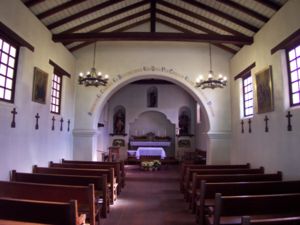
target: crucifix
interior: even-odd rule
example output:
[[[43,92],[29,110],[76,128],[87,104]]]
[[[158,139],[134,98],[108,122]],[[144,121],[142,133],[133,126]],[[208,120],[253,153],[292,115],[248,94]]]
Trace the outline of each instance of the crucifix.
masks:
[[[55,125],[54,127],[55,123],[55,117],[53,115],[52,120],[52,128],[50,129],[55,130]]]
[[[288,113],[286,116],[288,120],[288,124],[287,129],[288,131],[292,131],[291,118],[293,116],[290,112],[289,110]]]
[[[70,129],[70,118],[68,121],[68,126],[67,130],[69,133]]]
[[[250,134],[252,132],[251,125],[251,119],[249,119],[248,122],[249,126],[249,130],[248,130]]]
[[[63,118],[61,118],[60,123],[61,123],[60,126],[60,131],[64,130],[63,129],[63,120],[64,122]]]
[[[38,121],[40,117],[38,112],[35,117],[36,119],[35,129],[38,130],[39,128],[39,126]]]
[[[11,128],[15,128],[16,126],[15,120],[15,116],[17,113],[16,108],[12,108],[14,109],[10,112],[13,114],[13,118],[11,124]]]
[[[242,119],[241,124],[241,133],[244,133],[244,121]]]
[[[269,119],[267,115],[266,115],[264,119],[265,123],[265,132],[268,132],[269,130],[268,125],[268,121]]]

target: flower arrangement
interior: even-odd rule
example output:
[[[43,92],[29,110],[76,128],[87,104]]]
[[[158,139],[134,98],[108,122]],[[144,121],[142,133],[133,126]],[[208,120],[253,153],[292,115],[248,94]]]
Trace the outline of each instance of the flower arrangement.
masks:
[[[162,163],[158,160],[154,160],[152,161],[143,161],[141,162],[141,166],[143,170],[147,170],[151,171],[154,170],[158,170],[160,168],[161,164]]]

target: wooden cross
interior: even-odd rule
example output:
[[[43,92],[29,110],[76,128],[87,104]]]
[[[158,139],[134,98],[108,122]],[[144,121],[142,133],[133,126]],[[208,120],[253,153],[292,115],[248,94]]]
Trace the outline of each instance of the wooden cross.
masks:
[[[15,116],[17,113],[16,108],[15,108],[10,112],[13,114],[13,118],[11,124],[11,128],[15,128],[16,126],[15,120]]]
[[[68,121],[68,126],[67,130],[69,133],[70,129],[70,118]]]
[[[55,125],[54,127],[55,123],[55,117],[53,115],[52,122],[52,128],[50,129],[55,130]]]
[[[244,133],[244,121],[242,119],[241,124],[241,133]]]
[[[249,119],[248,122],[249,126],[249,130],[248,130],[250,134],[252,132],[251,125],[251,119]]]
[[[63,129],[63,120],[64,122],[63,118],[61,118],[60,123],[61,123],[60,126],[60,131],[64,130]]]
[[[264,119],[265,123],[265,132],[268,132],[269,130],[268,125],[268,121],[269,119],[267,115],[266,115]]]
[[[287,129],[288,131],[292,131],[291,118],[293,116],[290,112],[289,110],[288,113],[286,116],[288,120],[288,124]]]
[[[36,119],[35,129],[38,130],[39,128],[39,126],[38,121],[40,117],[38,112],[35,117]]]

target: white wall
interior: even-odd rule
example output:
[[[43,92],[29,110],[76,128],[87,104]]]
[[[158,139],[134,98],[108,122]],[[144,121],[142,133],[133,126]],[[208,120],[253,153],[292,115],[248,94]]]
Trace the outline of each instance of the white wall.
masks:
[[[142,78],[151,78],[159,75],[163,79],[169,79],[180,85],[196,99],[201,101],[209,117],[209,126],[207,130],[212,134],[217,133],[222,140],[223,137],[224,143],[218,151],[224,159],[223,163],[228,162],[229,146],[231,128],[230,99],[230,81],[227,87],[223,89],[207,90],[198,89],[194,87],[194,82],[199,73],[207,74],[209,70],[209,58],[208,45],[201,43],[169,42],[98,42],[96,57],[96,68],[100,70],[104,73],[108,73],[111,77],[109,84],[105,87],[92,87],[88,88],[81,86],[77,86],[76,108],[75,110],[76,122],[75,127],[77,134],[81,133],[84,137],[88,132],[90,139],[88,145],[97,137],[97,123],[103,107],[113,94],[130,82]],[[212,47],[212,51],[213,69],[215,73],[222,73],[229,76],[229,61],[231,54],[215,47]],[[77,60],[77,73],[90,69],[92,62],[92,52],[93,46],[88,46],[75,52]],[[144,66],[149,67],[153,66],[157,68],[163,67],[176,72],[178,76],[172,73],[154,71],[128,72],[143,68]],[[95,159],[95,153],[91,153],[89,149],[76,149],[75,145],[74,154],[75,159],[84,156]],[[132,92],[132,99],[139,97]],[[209,138],[216,140],[214,135],[210,135]],[[218,162],[213,159],[209,159],[211,163]],[[81,142],[87,142],[82,137]],[[207,142],[204,146],[209,146]]]
[[[299,168],[299,161],[300,155],[299,146],[300,124],[300,114],[299,107],[290,108],[289,105],[287,79],[287,71],[285,55],[284,49],[272,55],[271,56],[270,50],[295,31],[300,28],[300,16],[299,12],[300,6],[300,1],[296,0],[289,0],[256,35],[254,39],[254,43],[250,46],[245,47],[237,54],[233,58],[230,63],[232,88],[231,92],[232,100],[232,116],[233,138],[231,156],[231,162],[236,163],[250,162],[253,166],[264,166],[267,172],[274,172],[278,170],[282,171],[285,179],[300,179]],[[271,65],[273,70],[273,81],[274,89],[275,111],[263,114],[255,114],[252,120],[252,133],[248,134],[248,123],[245,127],[245,133],[241,135],[241,129],[240,120],[241,122],[240,95],[241,79],[233,82],[233,76],[237,74],[248,66],[256,61],[256,66],[252,71],[253,80],[255,81],[254,74],[263,69]],[[292,121],[293,129],[292,133],[287,131],[287,120],[285,116],[289,109],[293,115]],[[269,118],[269,133],[264,132],[265,125],[264,118],[267,114]],[[256,91],[253,95],[256,96]]]
[[[34,52],[22,47],[20,51],[17,73],[16,92],[14,104],[0,102],[0,140],[1,146],[0,169],[0,179],[8,179],[10,170],[15,169],[19,171],[31,171],[32,165],[37,164],[42,166],[46,166],[50,160],[57,161],[63,158],[71,158],[73,145],[72,131],[74,124],[74,77],[70,78],[64,77],[63,80],[62,105],[61,114],[56,116],[56,127],[55,131],[51,131],[51,127],[52,123],[51,119],[54,114],[49,113],[50,105],[50,92],[53,68],[49,63],[49,58],[71,74],[74,74],[75,62],[74,57],[60,44],[52,42],[51,38],[51,34],[27,8],[20,0],[0,0],[0,21],[36,48]],[[32,95],[33,69],[36,66],[49,74],[47,91],[46,104],[40,104],[31,101]],[[10,125],[12,118],[11,111],[15,107],[18,113],[16,116],[16,128],[11,128]],[[39,125],[40,129],[35,131],[35,117],[36,113],[40,114]],[[64,122],[63,131],[59,131],[59,121],[63,116]],[[71,120],[70,132],[67,132],[67,119]]]

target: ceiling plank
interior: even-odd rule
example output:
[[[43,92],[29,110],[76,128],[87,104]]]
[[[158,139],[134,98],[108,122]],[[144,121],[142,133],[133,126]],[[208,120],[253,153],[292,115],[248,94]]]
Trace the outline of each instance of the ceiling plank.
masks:
[[[151,0],[151,4],[150,9],[151,7],[151,14],[150,12],[151,16],[151,24],[150,22],[151,26],[151,32],[156,32],[156,0]]]
[[[114,31],[112,32],[121,32],[132,28],[146,23],[150,21],[150,19],[148,18],[128,25]],[[71,51],[72,52],[84,47],[93,43],[95,42],[85,42],[83,43],[82,43],[69,49],[69,51]]]
[[[64,18],[53,23],[48,25],[47,28],[50,30],[60,26],[64,24],[79,18],[95,12],[99,10],[103,10],[105,8],[109,7],[122,1],[125,1],[123,0],[110,0],[105,2],[104,2],[95,6],[84,10],[70,16]]]
[[[142,11],[128,16],[112,22],[108,24],[103,25],[99,27],[88,32],[89,33],[95,33],[103,31],[107,29],[109,29],[113,27],[129,21],[133,19],[135,19],[142,16],[146,16],[145,15],[150,13],[150,9],[147,9]],[[69,41],[67,42],[63,42],[65,45],[70,43],[73,41]]]
[[[164,0],[160,0],[158,3],[166,7],[185,14],[201,21],[209,24],[227,32],[238,36],[245,36],[244,34],[233,29],[229,28],[229,27],[217,22],[205,17],[195,13],[191,11],[178,6],[169,2],[165,2]]]
[[[195,33],[191,31],[182,27],[165,20],[158,18],[157,17],[157,22],[161,23],[172,28],[185,33]],[[221,44],[212,44],[218,47],[231,53],[236,54],[237,52],[236,50]]]
[[[184,0],[182,1],[190,4],[198,8],[209,12],[234,23],[249,30],[253,32],[257,32],[259,29],[259,28],[241,20],[226,13],[222,11],[217,9],[210,6],[194,0]]]
[[[236,9],[246,14],[255,18],[264,22],[266,22],[270,19],[269,18],[257,12],[252,10],[237,3],[232,1],[233,0],[215,0],[221,3]]]
[[[82,29],[95,24],[114,17],[126,12],[132,10],[136,9],[146,4],[148,4],[148,2],[147,0],[143,0],[143,1],[135,3],[109,13],[101,16],[94,19],[78,25],[62,32],[63,33],[70,33],[75,32]]]
[[[75,1],[69,1],[52,8],[41,13],[37,15],[37,18],[42,19],[43,19],[57,13],[67,9],[83,2],[87,0],[77,0]]]
[[[254,0],[257,2],[267,7],[276,11],[278,11],[281,7],[282,6],[274,2],[267,0]]]
[[[24,3],[28,8],[29,6],[29,8],[34,6],[45,1],[46,0],[29,0]]]
[[[172,19],[186,25],[209,34],[218,34],[218,33],[214,31],[202,26],[198,24],[196,24],[190,21],[174,15],[164,11],[158,9],[157,12],[162,15]],[[242,47],[239,45],[237,45],[237,47]]]
[[[238,36],[228,35],[206,34],[186,33],[170,33],[158,32],[154,33],[142,32],[117,32],[119,33],[111,32],[106,33],[83,33],[61,34],[53,35],[52,38],[54,42],[73,41],[170,41],[201,42],[222,43],[229,43],[231,44],[236,43],[240,44],[249,45],[253,43],[253,37]]]

